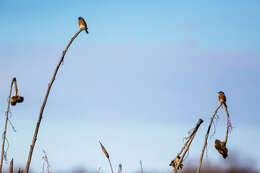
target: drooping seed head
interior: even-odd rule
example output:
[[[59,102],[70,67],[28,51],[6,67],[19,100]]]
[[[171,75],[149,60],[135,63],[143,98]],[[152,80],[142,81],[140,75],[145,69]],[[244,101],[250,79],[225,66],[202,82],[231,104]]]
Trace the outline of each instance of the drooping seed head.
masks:
[[[224,142],[223,142],[218,139],[216,139],[215,142],[215,147],[217,151],[221,154],[224,159],[226,159],[226,158],[228,155],[228,150]]]
[[[24,97],[20,96],[17,96],[17,102],[20,103],[24,101]]]
[[[99,142],[101,146],[101,148],[106,157],[109,159],[109,155],[107,151],[101,142],[99,140]]]
[[[11,98],[11,102],[10,100],[12,106],[15,106],[17,102],[17,96],[12,96]]]

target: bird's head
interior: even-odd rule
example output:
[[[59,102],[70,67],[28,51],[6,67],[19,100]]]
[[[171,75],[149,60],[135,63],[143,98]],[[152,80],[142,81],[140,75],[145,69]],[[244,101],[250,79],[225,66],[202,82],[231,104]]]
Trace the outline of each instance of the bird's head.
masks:
[[[82,20],[84,19],[80,16],[79,18],[78,16],[78,20]]]
[[[218,94],[224,94],[224,92],[223,91],[219,91]]]

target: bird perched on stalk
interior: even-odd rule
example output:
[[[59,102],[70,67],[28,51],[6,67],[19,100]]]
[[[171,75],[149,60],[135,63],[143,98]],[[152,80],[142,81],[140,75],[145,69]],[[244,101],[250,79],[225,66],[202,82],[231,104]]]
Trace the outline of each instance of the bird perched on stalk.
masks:
[[[226,97],[223,91],[219,91],[218,94],[218,98],[221,104],[222,102],[226,108]]]
[[[87,25],[85,21],[82,17],[78,17],[78,24],[80,28],[85,30],[88,35],[88,30]]]

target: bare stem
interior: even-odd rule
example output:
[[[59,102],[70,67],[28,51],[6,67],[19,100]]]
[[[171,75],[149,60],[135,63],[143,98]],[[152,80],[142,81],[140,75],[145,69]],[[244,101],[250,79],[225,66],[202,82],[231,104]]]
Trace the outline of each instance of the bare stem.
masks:
[[[2,173],[3,161],[4,155],[4,151],[6,136],[7,128],[9,113],[10,108],[11,96],[12,92],[13,84],[15,84],[15,90],[16,88],[15,94],[17,91],[16,79],[15,76],[12,80],[10,87],[9,95],[8,100],[7,108],[5,114],[6,117],[5,122],[4,130],[2,138],[1,158],[0,165],[0,173]]]
[[[120,163],[118,167],[118,173],[122,173],[122,164]]]
[[[47,173],[51,173],[50,169],[50,165],[48,159],[47,154],[44,149],[43,152],[44,156],[42,157],[43,159],[43,173],[44,173],[44,161],[46,163],[47,167]]]
[[[210,124],[209,124],[207,132],[205,136],[205,139],[203,148],[201,153],[200,160],[196,173],[200,173],[201,165],[202,165],[203,157],[205,151],[206,145],[207,147],[207,142],[211,127],[214,119],[217,113],[217,112],[222,105],[224,103],[221,103],[216,109],[212,116],[210,120]]]
[[[140,159],[140,163],[141,173],[145,172],[143,170],[142,161]]]
[[[33,152],[34,147],[36,142],[39,129],[43,113],[48,97],[53,83],[55,79],[55,78],[60,66],[61,65],[68,50],[70,46],[73,41],[83,29],[80,29],[71,39],[70,41],[63,52],[59,62],[58,65],[57,65],[51,80],[49,84],[48,83],[48,88],[43,102],[42,104],[38,118],[38,119],[34,133],[33,140],[32,139],[32,144],[30,145],[30,149],[26,166],[24,173],[28,173],[30,165]]]
[[[18,88],[16,78],[13,78],[13,81],[12,81],[15,87],[15,91],[14,95],[17,96],[18,94]]]
[[[113,169],[110,159],[111,158],[107,158],[109,162],[111,170],[112,173],[114,172]]]
[[[184,145],[181,149],[179,153],[177,153],[177,156],[180,156],[182,154],[189,142],[189,140],[187,140]],[[190,137],[192,136],[191,134]]]
[[[111,171],[113,173],[113,170],[112,165],[110,159],[110,157],[106,149],[103,144],[99,141],[101,148],[103,152],[108,160],[110,165]]]
[[[231,129],[230,118],[227,106],[225,103],[224,105],[226,112],[227,116],[226,129],[226,134],[225,138],[224,145],[226,145],[228,139],[229,129],[230,127]]]

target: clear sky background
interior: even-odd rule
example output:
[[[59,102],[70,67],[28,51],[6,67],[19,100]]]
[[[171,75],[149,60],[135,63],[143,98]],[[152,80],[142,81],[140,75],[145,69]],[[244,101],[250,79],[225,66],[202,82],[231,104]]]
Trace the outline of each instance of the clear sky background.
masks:
[[[6,109],[10,83],[13,77],[17,77],[20,94],[26,98],[23,103],[11,108],[11,121],[18,132],[14,133],[9,125],[7,133],[9,144],[8,161],[13,157],[16,166],[24,167],[42,102],[50,79],[63,50],[70,39],[79,29],[77,22],[78,15],[84,17],[88,24],[89,36],[83,31],[73,43],[58,74],[48,99],[34,152],[31,167],[36,172],[41,172],[43,148],[47,152],[52,171],[70,170],[79,167],[96,170],[101,166],[103,171],[109,171],[108,164],[98,144],[100,139],[111,154],[111,158],[114,168],[121,162],[126,173],[139,169],[139,160],[143,161],[144,170],[172,170],[168,165],[183,145],[183,139],[200,118],[205,120],[192,144],[187,162],[197,165],[210,117],[218,105],[217,92],[221,90],[226,93],[233,129],[227,146],[231,154],[244,166],[251,164],[259,169],[260,161],[260,115],[260,47],[260,1],[255,0],[207,1],[200,0],[189,2],[168,0],[158,1],[149,0],[115,1],[76,1],[52,0],[40,1],[36,0],[20,1],[0,0],[0,95],[1,131],[4,124],[4,113]],[[225,115],[222,108],[215,126],[217,131],[214,137],[210,138],[206,160],[228,166],[216,152],[213,143],[216,138],[224,139]],[[4,167],[8,167],[6,161]]]

